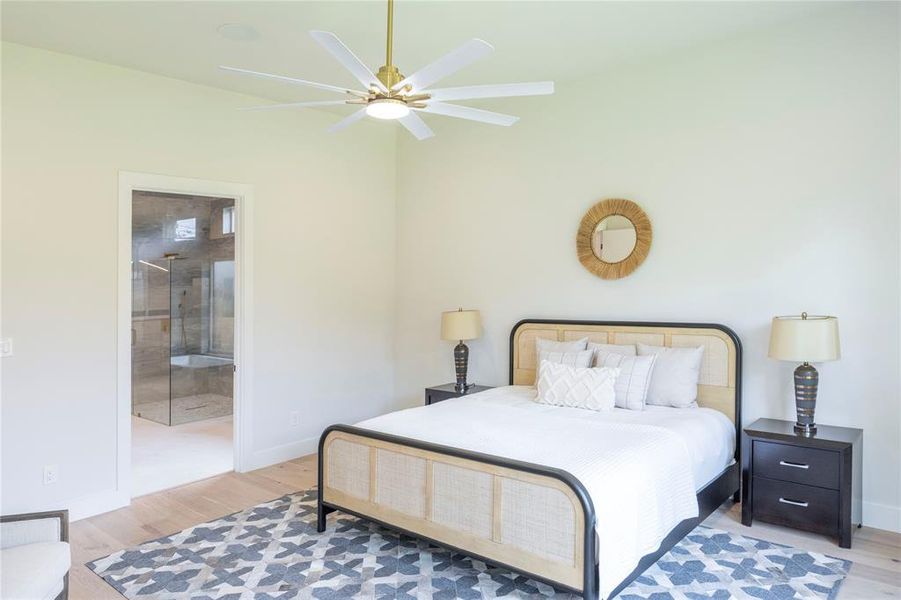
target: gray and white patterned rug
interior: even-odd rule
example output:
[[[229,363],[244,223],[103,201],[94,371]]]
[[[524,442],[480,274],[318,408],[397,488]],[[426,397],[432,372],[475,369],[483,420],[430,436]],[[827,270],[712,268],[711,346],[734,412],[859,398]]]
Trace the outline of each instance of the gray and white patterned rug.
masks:
[[[315,531],[316,494],[315,490],[285,496],[275,500],[87,563],[88,567],[126,597],[153,600],[286,600],[364,598],[376,600],[515,598],[574,597],[515,573],[386,529],[368,521],[338,513],[330,514],[329,527],[322,535]],[[620,600],[783,599],[834,599],[852,563],[848,561],[700,526],[620,594]]]

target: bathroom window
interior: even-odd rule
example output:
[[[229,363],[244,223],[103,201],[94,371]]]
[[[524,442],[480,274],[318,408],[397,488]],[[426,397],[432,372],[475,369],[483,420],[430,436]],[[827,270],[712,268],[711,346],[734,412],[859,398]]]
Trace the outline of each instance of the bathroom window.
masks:
[[[196,238],[196,218],[190,218],[186,219],[182,219],[176,220],[175,227],[175,234],[174,239],[177,241],[192,240]]]
[[[222,211],[222,233],[223,235],[235,233],[235,219],[234,206],[227,207],[224,207]]]

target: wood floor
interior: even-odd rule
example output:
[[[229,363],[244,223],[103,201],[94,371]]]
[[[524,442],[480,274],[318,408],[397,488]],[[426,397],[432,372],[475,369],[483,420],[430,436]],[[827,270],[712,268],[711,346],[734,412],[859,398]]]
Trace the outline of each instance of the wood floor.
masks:
[[[135,545],[272,499],[287,493],[314,487],[316,480],[315,455],[306,457],[245,474],[229,473],[198,482],[134,499],[129,507],[73,523],[70,532],[73,565],[70,577],[70,599],[75,600],[122,599],[120,595],[85,567],[84,563],[128,546]],[[826,538],[762,523],[746,528],[741,525],[738,507],[727,504],[707,519],[706,524],[721,529],[851,560],[855,563],[838,596],[838,600],[858,600],[884,598],[901,598],[901,535],[864,527],[855,533],[852,550],[843,550]]]

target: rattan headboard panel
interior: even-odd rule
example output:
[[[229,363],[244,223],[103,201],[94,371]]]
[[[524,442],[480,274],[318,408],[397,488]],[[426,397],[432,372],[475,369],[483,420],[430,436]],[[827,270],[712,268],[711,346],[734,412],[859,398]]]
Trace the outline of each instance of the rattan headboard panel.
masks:
[[[641,343],[671,347],[705,346],[698,390],[698,405],[722,411],[734,423],[740,422],[740,385],[741,347],[737,336],[725,326],[713,324],[617,322],[597,322],[535,319],[522,321],[515,326],[511,334],[511,355],[510,382],[514,385],[534,385],[537,363],[535,339],[542,338],[558,341],[573,340],[588,337],[591,342],[619,344]]]

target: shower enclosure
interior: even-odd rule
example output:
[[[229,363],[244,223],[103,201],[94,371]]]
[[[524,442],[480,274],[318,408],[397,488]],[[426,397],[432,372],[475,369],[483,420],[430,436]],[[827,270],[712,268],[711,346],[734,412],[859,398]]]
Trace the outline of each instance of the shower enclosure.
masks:
[[[153,210],[139,211],[136,197],[132,281],[132,411],[134,415],[166,425],[174,425],[233,414],[234,259],[232,235],[231,254],[223,236],[209,236],[210,231],[219,232],[223,211],[229,207],[211,205],[209,200],[182,200],[189,205],[182,208],[197,216],[190,217],[193,229],[178,231],[178,223],[190,219],[178,219],[178,214],[153,215]],[[169,240],[193,242],[174,246],[179,252],[163,252],[162,258],[158,250],[174,249]],[[143,228],[138,227],[139,213],[151,216]],[[156,257],[140,257],[155,252]],[[165,200],[152,198],[157,203]]]

